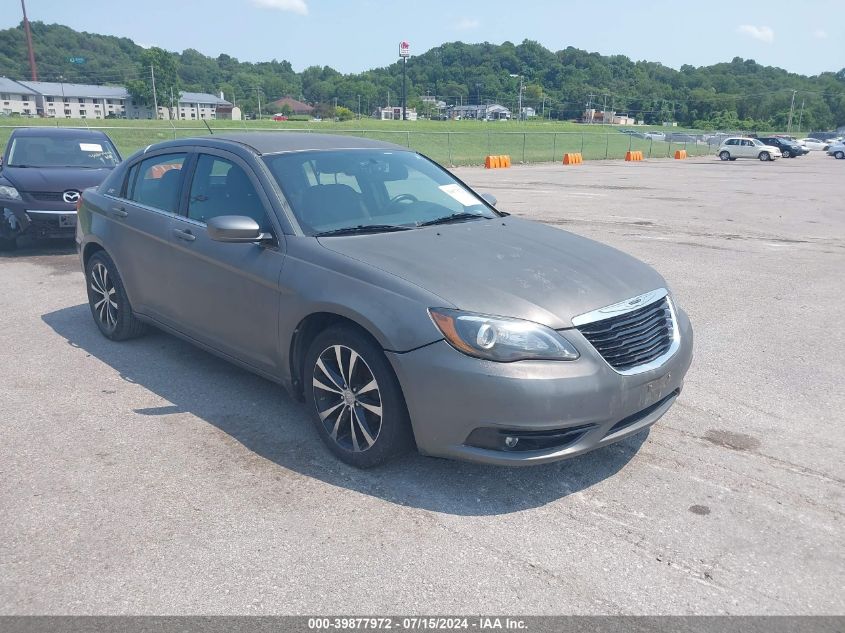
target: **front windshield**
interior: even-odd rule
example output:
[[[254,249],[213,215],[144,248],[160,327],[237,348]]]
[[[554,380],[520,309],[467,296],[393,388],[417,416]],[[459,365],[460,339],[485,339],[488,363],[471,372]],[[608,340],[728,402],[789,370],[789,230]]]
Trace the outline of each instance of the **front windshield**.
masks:
[[[294,152],[265,156],[265,160],[287,199],[305,234],[315,235],[364,227],[386,230],[418,227],[425,224],[442,221],[471,221],[476,218],[494,218],[498,215],[473,192],[458,182],[445,170],[415,152],[396,150],[349,149],[343,150]]]
[[[89,136],[68,136],[56,137],[45,134],[44,136],[20,136],[13,139],[9,149],[8,167],[34,167],[38,168],[59,167],[92,168],[114,167],[119,161],[119,155],[107,138],[93,138]]]

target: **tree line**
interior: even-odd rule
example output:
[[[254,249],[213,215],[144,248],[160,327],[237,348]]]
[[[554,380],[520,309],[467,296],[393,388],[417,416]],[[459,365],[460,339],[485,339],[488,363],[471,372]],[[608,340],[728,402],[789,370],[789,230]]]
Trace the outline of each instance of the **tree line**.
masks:
[[[800,116],[803,129],[828,129],[845,123],[845,69],[808,77],[736,57],[729,62],[699,67],[684,65],[678,70],[653,62],[632,60],[623,55],[607,56],[570,47],[554,52],[531,40],[520,43],[483,44],[446,43],[411,59],[408,64],[408,106],[433,115],[434,104],[422,98],[428,94],[447,104],[499,103],[516,111],[521,84],[523,106],[534,108],[538,116],[559,120],[578,119],[588,106],[622,112],[650,124],[674,121],[684,126],[708,129],[785,129],[792,109],[794,125]],[[151,101],[151,65],[154,69],[160,104],[169,105],[170,95],[182,90],[223,94],[250,115],[257,113],[259,105],[287,95],[315,105],[319,114],[368,115],[378,106],[401,104],[402,70],[400,62],[359,73],[343,74],[327,66],[311,66],[297,73],[288,61],[243,62],[225,53],[212,58],[190,48],[180,53],[139,46],[129,39],[75,31],[62,25],[31,22],[40,78],[44,80],[126,85],[136,99]],[[13,78],[29,78],[24,32],[21,26],[0,31],[0,74]]]

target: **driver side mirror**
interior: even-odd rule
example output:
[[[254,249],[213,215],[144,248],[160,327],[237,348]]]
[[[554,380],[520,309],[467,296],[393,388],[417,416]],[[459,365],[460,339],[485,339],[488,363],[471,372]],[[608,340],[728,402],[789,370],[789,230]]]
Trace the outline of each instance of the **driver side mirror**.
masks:
[[[227,243],[239,243],[264,242],[273,240],[272,234],[261,232],[259,225],[254,219],[246,216],[226,215],[228,216],[219,216],[209,219],[207,223],[207,233],[212,240]]]
[[[497,204],[497,198],[493,195],[489,193],[482,193],[481,198],[485,200],[490,205],[495,207]]]

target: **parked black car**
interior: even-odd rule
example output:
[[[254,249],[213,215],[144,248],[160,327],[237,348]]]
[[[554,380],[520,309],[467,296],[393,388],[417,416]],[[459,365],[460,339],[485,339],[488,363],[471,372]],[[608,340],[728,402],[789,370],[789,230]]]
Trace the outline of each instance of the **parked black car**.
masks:
[[[18,237],[25,234],[43,237],[73,238],[76,226],[76,206],[83,189],[100,184],[122,158],[107,135],[99,131],[63,128],[34,127],[13,130],[7,145],[0,168],[0,250],[10,250],[16,247]]]
[[[783,158],[792,158],[803,155],[810,151],[801,146],[796,142],[783,138],[775,136],[771,137],[759,137],[759,140],[765,144],[779,148],[781,151]]]

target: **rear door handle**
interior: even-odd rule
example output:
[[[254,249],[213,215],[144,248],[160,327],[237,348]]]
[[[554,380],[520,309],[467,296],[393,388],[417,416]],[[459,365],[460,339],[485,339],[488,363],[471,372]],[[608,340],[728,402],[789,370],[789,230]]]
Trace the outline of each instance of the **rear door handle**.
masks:
[[[124,207],[112,207],[111,212],[112,216],[119,218],[124,218],[128,216],[128,212],[126,211]]]
[[[192,234],[189,230],[174,229],[173,232],[174,237],[186,241],[191,242],[195,240],[196,236]]]

